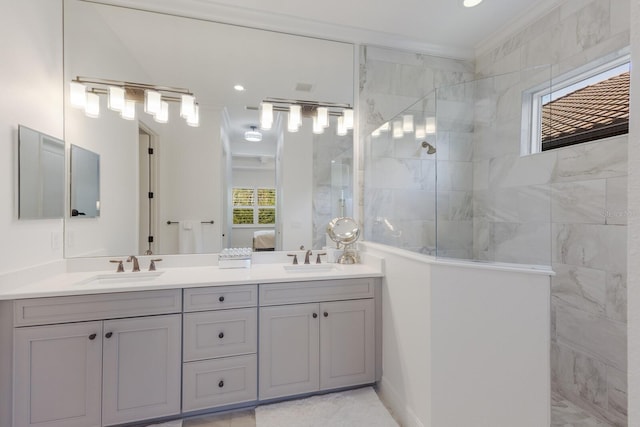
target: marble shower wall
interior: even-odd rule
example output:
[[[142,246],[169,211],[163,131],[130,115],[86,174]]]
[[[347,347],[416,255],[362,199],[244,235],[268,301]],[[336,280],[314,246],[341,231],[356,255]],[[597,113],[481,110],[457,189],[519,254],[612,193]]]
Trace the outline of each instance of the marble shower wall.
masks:
[[[384,123],[403,113],[414,115],[415,124],[424,126],[426,117],[435,114],[435,88],[472,80],[474,75],[474,64],[469,62],[362,45],[360,49],[359,119],[362,151],[358,169],[363,185],[361,196],[360,217],[364,219],[364,236],[368,240],[424,253],[435,254],[436,184],[436,157],[441,170],[438,174],[439,180],[448,177],[449,183],[442,187],[442,198],[438,200],[438,209],[446,207],[447,215],[471,223],[467,218],[471,206],[470,183],[471,138],[462,131],[457,135],[439,131],[437,135],[427,135],[426,140],[437,148],[437,154],[429,154],[420,144],[424,139],[417,140],[412,132],[394,140],[388,131],[375,138],[370,133]],[[451,223],[451,248],[471,247],[471,233]],[[457,174],[457,168],[444,164],[451,158],[464,160],[468,165],[465,171]],[[450,196],[445,194],[455,181],[460,191]]]
[[[485,129],[476,125],[474,139],[474,255],[479,258],[524,262],[543,261],[543,247],[540,236],[550,236],[552,265],[557,274],[552,281],[552,385],[555,391],[612,425],[627,426],[626,345],[626,217],[631,214],[626,208],[627,158],[627,135],[528,156],[520,157],[520,118],[515,115]],[[629,0],[567,0],[532,24],[506,37],[491,49],[477,55],[476,68],[478,78],[522,71],[541,64],[552,64],[552,78],[602,57],[617,57],[629,43]],[[514,91],[511,104],[517,112],[518,95],[510,86],[494,87],[496,95],[508,105],[509,90]],[[540,219],[551,210],[551,224],[544,226]]]

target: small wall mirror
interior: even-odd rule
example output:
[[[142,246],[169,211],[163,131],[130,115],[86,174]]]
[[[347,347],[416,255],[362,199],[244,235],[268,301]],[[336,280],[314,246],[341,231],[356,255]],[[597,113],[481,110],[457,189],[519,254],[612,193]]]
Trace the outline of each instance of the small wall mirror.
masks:
[[[19,170],[18,177],[18,218],[23,219],[39,219],[62,218],[64,214],[65,158],[64,142],[58,139],[21,125],[18,126],[18,165]]]
[[[100,216],[100,156],[96,153],[75,145],[71,145],[71,168],[70,172],[71,216],[83,218],[94,218]]]

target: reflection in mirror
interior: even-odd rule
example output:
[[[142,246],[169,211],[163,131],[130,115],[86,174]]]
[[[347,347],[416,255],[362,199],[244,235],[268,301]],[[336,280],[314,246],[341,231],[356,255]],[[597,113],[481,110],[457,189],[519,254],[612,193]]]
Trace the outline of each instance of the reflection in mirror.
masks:
[[[70,183],[71,216],[85,218],[95,218],[100,216],[100,157],[98,154],[75,145],[71,145],[70,156],[71,156]]]
[[[189,89],[199,106],[199,127],[192,127],[181,116],[181,101],[168,102],[168,120],[145,112],[144,94],[125,90],[125,101],[133,101],[133,111],[126,114],[112,109],[118,102],[108,100],[108,88],[91,92],[92,110],[75,109],[67,96],[65,108],[65,140],[100,153],[102,211],[98,221],[71,221],[66,225],[65,257],[91,256],[114,256],[151,251],[156,254],[195,253],[216,253],[223,247],[254,247],[254,239],[268,234],[267,242],[259,241],[255,249],[278,250],[324,247],[326,223],[333,217],[352,213],[352,133],[336,135],[337,117],[330,117],[329,127],[313,131],[313,112],[303,108],[298,132],[288,131],[288,108],[274,104],[271,127],[261,121],[261,103],[270,98],[353,105],[353,45],[75,0],[64,0],[65,93],[69,93],[70,83],[79,77]],[[234,188],[249,188],[257,195],[251,204],[234,205]],[[275,194],[268,205],[260,205],[257,192],[263,188]],[[245,137],[252,131],[261,133],[261,138]],[[239,84],[245,87],[243,91],[233,90]]]
[[[18,215],[20,219],[62,218],[64,214],[64,142],[24,126],[20,125],[18,131],[19,153],[19,194]]]

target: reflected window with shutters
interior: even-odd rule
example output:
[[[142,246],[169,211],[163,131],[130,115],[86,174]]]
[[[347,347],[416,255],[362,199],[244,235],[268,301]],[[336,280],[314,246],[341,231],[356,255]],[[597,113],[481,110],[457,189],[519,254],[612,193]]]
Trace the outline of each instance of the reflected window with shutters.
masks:
[[[232,192],[233,210],[233,225],[275,225],[276,190],[273,188],[233,188]]]

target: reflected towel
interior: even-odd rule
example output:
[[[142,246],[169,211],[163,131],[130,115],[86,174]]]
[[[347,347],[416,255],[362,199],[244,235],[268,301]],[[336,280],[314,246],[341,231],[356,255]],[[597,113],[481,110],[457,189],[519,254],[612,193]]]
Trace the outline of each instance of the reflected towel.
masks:
[[[202,224],[198,221],[188,220],[190,221],[179,221],[178,228],[179,226],[178,245],[178,252],[182,254],[197,253],[203,253],[202,244]]]

